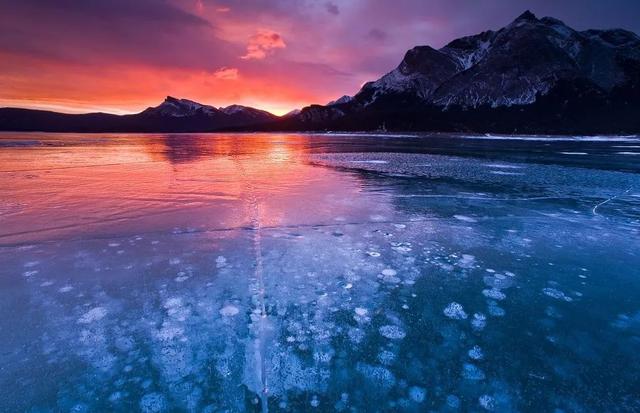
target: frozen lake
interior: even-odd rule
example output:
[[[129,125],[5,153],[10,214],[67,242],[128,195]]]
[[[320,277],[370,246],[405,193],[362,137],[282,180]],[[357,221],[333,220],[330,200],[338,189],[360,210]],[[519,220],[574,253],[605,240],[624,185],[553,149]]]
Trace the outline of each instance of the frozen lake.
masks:
[[[382,136],[277,134],[156,135],[0,133],[0,412],[373,412],[640,412],[640,137],[553,140],[547,137]]]

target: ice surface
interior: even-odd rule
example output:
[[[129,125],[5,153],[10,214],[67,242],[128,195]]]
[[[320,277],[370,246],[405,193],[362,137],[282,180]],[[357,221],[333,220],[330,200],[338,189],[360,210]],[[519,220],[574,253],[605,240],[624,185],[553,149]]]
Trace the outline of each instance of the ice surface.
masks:
[[[639,365],[640,297],[640,183],[637,157],[616,152],[635,152],[639,137],[594,137],[581,142],[574,137],[509,137],[317,135],[156,135],[0,134],[0,366],[0,410],[10,412],[91,411],[128,412],[321,412],[586,411],[637,411],[640,380],[632,366]]]

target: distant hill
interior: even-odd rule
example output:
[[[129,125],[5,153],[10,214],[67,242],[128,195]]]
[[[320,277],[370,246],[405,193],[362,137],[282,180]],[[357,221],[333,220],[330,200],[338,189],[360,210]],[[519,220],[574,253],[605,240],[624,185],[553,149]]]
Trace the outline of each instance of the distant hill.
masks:
[[[201,132],[250,126],[275,121],[278,117],[268,112],[244,106],[234,105],[222,108],[217,108],[185,99],[179,99],[169,96],[158,106],[148,108],[140,113],[129,115],[119,115],[100,113],[78,114],[66,114],[48,111],[11,108],[0,108],[0,130],[25,131],[80,132]]]

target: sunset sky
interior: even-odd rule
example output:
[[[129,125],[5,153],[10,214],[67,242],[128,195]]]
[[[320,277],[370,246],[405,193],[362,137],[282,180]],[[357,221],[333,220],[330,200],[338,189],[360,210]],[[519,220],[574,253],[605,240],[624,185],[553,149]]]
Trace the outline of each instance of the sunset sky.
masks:
[[[539,16],[551,15],[578,29],[620,27],[640,33],[640,0],[545,0],[535,1],[513,0],[318,0],[0,0],[0,106],[43,108],[66,112],[103,111],[117,113],[132,113],[159,104],[167,94],[217,106],[224,106],[235,103],[259,107],[279,114],[313,103],[325,103],[346,94],[354,94],[365,81],[372,80],[397,66],[406,50],[416,45],[442,46],[454,38],[504,26],[527,8]]]

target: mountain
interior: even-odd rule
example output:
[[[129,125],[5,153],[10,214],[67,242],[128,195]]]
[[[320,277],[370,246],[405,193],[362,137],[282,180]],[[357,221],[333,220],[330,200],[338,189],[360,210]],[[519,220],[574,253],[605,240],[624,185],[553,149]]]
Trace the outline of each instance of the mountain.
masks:
[[[335,100],[328,103],[327,104],[326,106],[338,105],[340,104],[349,103],[349,102],[354,99],[352,97],[347,95],[343,95],[343,96]]]
[[[425,130],[524,133],[640,133],[640,58],[640,38],[635,34],[621,29],[576,31],[559,20],[548,17],[539,19],[528,10],[504,28],[458,39],[437,50],[429,46],[417,46],[407,52],[399,66],[376,81],[366,83],[354,97],[332,102],[325,106],[313,105],[305,108],[294,118],[281,122],[281,127],[293,129],[366,130],[381,128],[392,130]]]
[[[249,128],[262,123],[273,122],[279,118],[268,112],[244,106],[234,105],[223,108],[217,108],[185,99],[179,99],[169,96],[157,107],[150,107],[137,114],[127,115],[117,115],[101,113],[79,114],[65,114],[48,111],[11,108],[0,108],[0,130],[25,131],[79,132],[203,132],[239,128]]]

